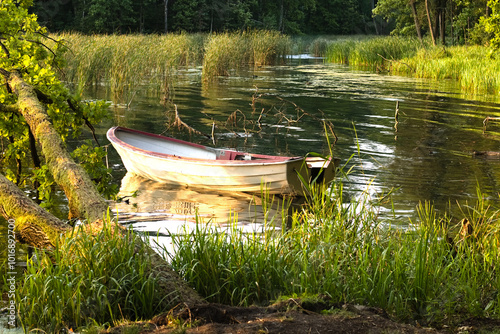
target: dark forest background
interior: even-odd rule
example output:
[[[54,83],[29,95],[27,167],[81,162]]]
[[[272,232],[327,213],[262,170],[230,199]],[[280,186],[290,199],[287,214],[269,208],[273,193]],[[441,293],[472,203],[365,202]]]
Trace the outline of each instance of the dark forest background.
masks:
[[[390,33],[411,36],[430,36],[430,32],[444,44],[446,35],[452,37],[453,44],[462,44],[470,41],[477,44],[488,39],[480,23],[482,17],[488,17],[490,11],[487,0],[285,0],[80,0],[35,0],[33,10],[38,16],[39,22],[53,32],[70,31],[88,34],[185,32],[192,33],[220,32],[251,29],[262,29],[273,30],[292,35],[340,35],[363,34],[385,35]]]

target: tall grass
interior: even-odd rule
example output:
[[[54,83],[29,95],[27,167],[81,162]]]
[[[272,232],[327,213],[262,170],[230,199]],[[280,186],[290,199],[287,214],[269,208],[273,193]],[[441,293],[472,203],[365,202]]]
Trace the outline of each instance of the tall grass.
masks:
[[[414,55],[421,46],[417,39],[402,37],[377,37],[369,39],[359,40],[347,39],[336,41],[331,43],[326,53],[327,61],[332,62],[344,63],[356,66],[368,66],[374,68],[385,66],[387,61],[386,59],[392,60],[396,60]]]
[[[137,86],[142,85],[153,87],[164,92],[173,84],[173,72],[181,66],[197,65],[201,62],[205,36],[198,34],[182,34],[152,35],[96,35],[90,36],[78,34],[64,34],[56,36],[66,41],[69,51],[65,53],[66,63],[64,71],[66,81],[79,84],[79,86],[108,84],[116,100],[126,94],[134,91]]]
[[[394,62],[393,67],[394,71],[411,75],[422,78],[429,78],[439,80],[450,79],[459,83],[464,91],[471,93],[490,93],[497,94],[500,90],[500,79],[498,73],[500,73],[500,59],[491,56],[488,48],[481,46],[455,46],[446,48],[438,47],[434,47],[420,50],[412,57],[403,57],[400,62]]]
[[[227,75],[229,70],[236,69],[249,64],[262,65],[274,64],[284,58],[289,48],[289,38],[277,32],[271,31],[245,31],[240,32],[215,34],[211,35],[201,34],[133,35],[98,35],[64,34],[53,36],[65,41],[69,49],[65,54],[66,65],[64,69],[63,79],[80,87],[105,85],[109,87],[115,101],[129,102],[138,86],[154,87],[159,92],[167,95],[174,84],[176,70],[183,66],[197,66],[203,64],[203,77],[208,81],[220,75]]]
[[[306,205],[292,216],[291,227],[279,231],[270,227],[259,233],[246,234],[233,227],[223,230],[202,226],[192,233],[173,237],[178,250],[173,256],[172,264],[196,290],[211,301],[238,305],[265,304],[282,296],[319,294],[330,296],[332,303],[344,302],[357,303],[384,308],[394,317],[404,320],[417,320],[421,323],[435,323],[458,317],[481,316],[500,317],[500,284],[498,264],[500,257],[499,211],[492,211],[482,199],[473,207],[464,210],[464,215],[473,227],[473,234],[450,233],[451,217],[437,217],[431,205],[424,203],[418,208],[419,218],[406,229],[384,225],[377,218],[376,210],[367,201],[345,202],[342,183],[338,182],[327,192],[313,192]]]
[[[329,43],[326,53],[326,61],[366,67],[373,70],[387,71],[396,74],[402,74],[422,78],[427,78],[439,80],[449,79],[458,82],[463,90],[471,94],[488,93],[496,94],[500,92],[500,80],[498,74],[500,70],[500,59],[491,54],[490,48],[482,46],[454,46],[450,47],[432,46],[425,42],[423,46],[415,39],[392,36],[394,37],[380,37],[362,40],[350,39],[341,39]]]
[[[108,222],[102,231],[95,236],[85,228],[77,228],[75,234],[61,241],[52,252],[37,251],[34,257],[29,260],[27,270],[16,294],[20,321],[25,332],[40,330],[50,333],[57,333],[70,329],[74,329],[95,324],[104,324],[111,325],[124,319],[134,320],[139,319],[148,319],[162,311],[169,306],[168,296],[157,295],[157,283],[154,277],[148,274],[148,269],[151,265],[145,245],[138,236],[130,232],[123,235],[121,228]]]
[[[284,60],[289,50],[290,43],[289,38],[275,31],[245,31],[243,32],[223,33],[210,35],[205,45],[205,52],[203,62],[202,76],[204,80],[212,80],[218,76],[228,75],[230,70],[240,68],[245,65],[251,64],[257,66],[274,64],[280,60]]]

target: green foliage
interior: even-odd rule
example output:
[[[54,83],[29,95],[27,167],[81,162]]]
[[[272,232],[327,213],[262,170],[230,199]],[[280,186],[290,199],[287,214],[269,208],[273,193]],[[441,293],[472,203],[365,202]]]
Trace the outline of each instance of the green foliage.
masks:
[[[0,68],[5,75],[13,71],[18,71],[26,82],[32,85],[37,92],[53,123],[54,127],[65,141],[70,135],[76,138],[80,135],[84,126],[99,122],[108,115],[107,105],[101,102],[95,102],[82,104],[78,97],[71,95],[67,88],[60,82],[56,75],[60,70],[64,62],[61,55],[68,50],[62,42],[49,37],[45,28],[39,26],[36,16],[28,12],[33,1],[19,1],[7,0],[0,2],[0,31],[2,35],[0,42]],[[24,185],[27,179],[36,180],[40,185],[40,199],[45,200],[50,207],[50,202],[52,186],[52,179],[47,170],[38,165],[33,165],[37,159],[32,158],[39,153],[34,151],[30,153],[34,145],[30,145],[28,126],[20,114],[11,111],[17,108],[17,96],[10,91],[5,83],[6,75],[0,87],[0,107],[7,106],[12,107],[0,114],[0,140],[3,146],[1,165],[4,173],[12,180]],[[32,172],[26,172],[26,167],[35,167]]]
[[[410,6],[408,6],[408,0],[379,0],[377,4],[373,10],[373,14],[379,16],[383,17],[386,21],[390,22],[394,22],[394,28],[391,33],[393,35],[416,36],[416,32],[413,17]],[[425,24],[425,21],[421,22]]]
[[[484,22],[485,14],[485,9],[487,6],[487,0],[472,1],[468,0],[454,0],[456,7],[456,13],[453,19],[453,28],[454,32],[453,37],[458,44],[469,44],[471,43],[484,45],[488,43],[491,37],[485,30]]]
[[[16,294],[20,320],[23,328],[27,332],[34,330],[42,330],[48,333],[57,333],[68,330],[96,324],[105,325],[113,325],[118,321],[126,319],[131,320],[148,319],[169,307],[168,296],[157,295],[157,280],[147,273],[151,265],[147,244],[139,237],[130,231],[124,233],[123,229],[111,222],[106,222],[103,230],[94,235],[86,225],[76,227],[73,234],[61,240],[55,249],[50,252],[36,251],[36,255],[28,260],[27,270]]]
[[[500,47],[500,0],[488,0],[488,6],[491,8],[492,12],[490,16],[486,18],[483,18],[483,23],[487,32],[493,34],[491,41],[491,45],[496,52]]]
[[[352,0],[317,0],[315,4],[307,24],[306,33],[327,34],[355,34],[368,33],[374,31],[369,29],[369,25],[365,22],[371,22],[371,3],[366,1]]]
[[[48,209],[52,207],[54,203],[53,188],[55,186],[55,182],[52,175],[50,173],[46,164],[41,166],[33,169],[32,180],[33,184],[39,183],[37,189],[39,193],[38,198],[41,202],[40,206]]]
[[[108,152],[102,147],[94,147],[89,139],[85,144],[83,144],[72,152],[73,158],[81,164],[90,177],[97,185],[98,191],[106,197],[106,198],[111,199],[118,193],[118,185],[111,183],[113,181],[110,168],[106,167],[105,160]]]
[[[51,31],[79,31],[87,34],[96,33],[164,33],[165,19],[168,24],[168,31],[183,32],[225,32],[250,29],[276,30],[286,34],[321,33],[331,34],[375,32],[371,20],[372,1],[368,0],[295,0],[270,1],[260,0],[185,0],[167,1],[139,0],[135,1],[127,0],[73,0],[60,2],[52,1],[35,1],[35,11]],[[165,18],[165,4],[167,4],[167,17]]]

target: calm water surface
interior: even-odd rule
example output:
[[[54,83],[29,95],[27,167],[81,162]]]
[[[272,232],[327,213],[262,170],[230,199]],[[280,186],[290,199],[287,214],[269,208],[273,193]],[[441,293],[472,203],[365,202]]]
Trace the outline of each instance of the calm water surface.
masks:
[[[327,154],[328,148],[321,123],[311,117],[303,117],[299,123],[288,124],[275,112],[279,110],[286,114],[288,119],[298,117],[295,107],[289,103],[285,108],[278,97],[291,101],[310,114],[331,121],[338,139],[332,150],[352,170],[345,183],[348,192],[355,194],[365,191],[374,197],[393,191],[392,202],[381,209],[381,216],[399,224],[406,224],[410,218],[415,216],[415,208],[421,201],[430,201],[442,212],[452,203],[473,202],[477,195],[477,187],[491,200],[497,200],[500,168],[500,160],[473,157],[472,151],[500,151],[498,126],[491,122],[483,135],[483,121],[486,116],[499,116],[498,97],[490,95],[467,97],[454,82],[426,80],[385,75],[364,71],[353,70],[346,66],[324,63],[320,60],[293,60],[289,66],[269,67],[239,72],[211,84],[201,83],[199,68],[185,71],[176,86],[173,99],[183,120],[198,130],[210,134],[214,121],[218,126],[225,122],[230,114],[237,110],[251,119],[253,94],[264,94],[255,105],[258,115],[263,107],[266,111],[261,132],[238,137],[220,125],[215,130],[218,146],[269,154],[298,155],[313,151]],[[166,132],[166,124],[173,113],[167,108],[161,107],[157,96],[148,97],[144,94],[133,99],[130,109],[116,108],[113,124],[159,133]],[[171,129],[165,133],[210,145],[211,140]],[[112,157],[118,174],[123,171],[120,160]],[[399,123],[395,129],[395,109],[399,101]]]

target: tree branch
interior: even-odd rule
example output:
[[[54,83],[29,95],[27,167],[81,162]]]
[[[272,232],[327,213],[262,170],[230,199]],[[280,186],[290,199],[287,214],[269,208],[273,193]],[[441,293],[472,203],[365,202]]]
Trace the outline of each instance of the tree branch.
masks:
[[[21,190],[4,176],[0,173],[0,211],[6,219],[15,219],[16,235],[19,241],[26,243],[34,247],[43,248],[49,248],[54,247],[56,239],[60,234],[69,230],[70,226],[66,224],[35,203]]]
[[[15,105],[7,105],[0,103],[0,112],[9,113],[17,113],[18,111],[18,107]]]
[[[6,53],[8,59],[9,57],[10,59],[10,52],[4,44],[0,41],[0,46],[2,50]]]
[[[100,144],[96,135],[94,126],[91,123],[88,119],[88,118],[83,115],[83,111],[82,113],[82,118],[84,121],[87,127],[91,130],[93,138],[97,145],[100,147]],[[79,106],[76,106],[70,98],[68,98],[67,101],[68,105],[74,112],[78,112]]]

